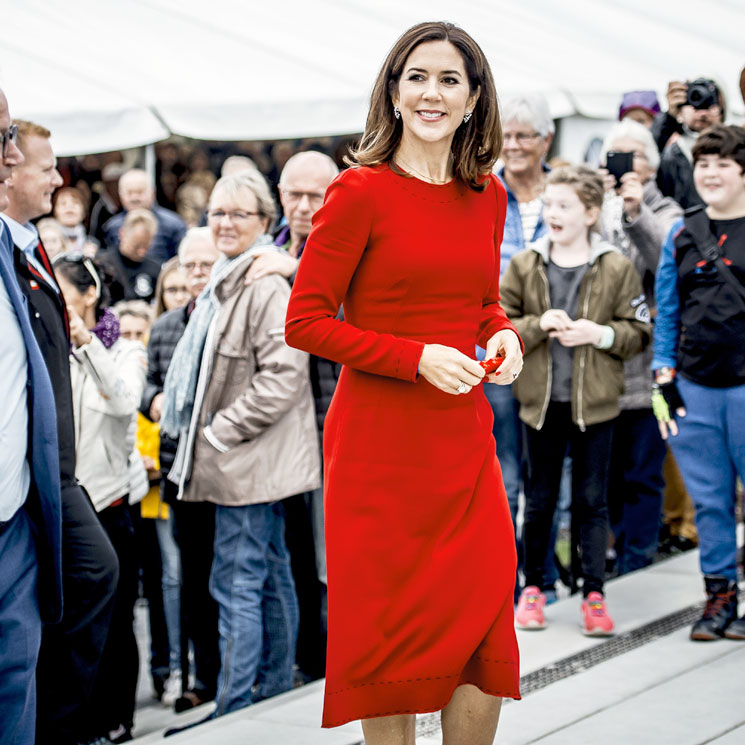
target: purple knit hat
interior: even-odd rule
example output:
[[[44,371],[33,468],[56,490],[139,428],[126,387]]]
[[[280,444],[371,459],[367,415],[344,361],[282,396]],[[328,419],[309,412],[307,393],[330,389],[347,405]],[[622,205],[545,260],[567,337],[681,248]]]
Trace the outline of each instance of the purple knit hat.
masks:
[[[643,110],[654,117],[656,114],[660,113],[661,109],[655,92],[651,90],[644,90],[640,91],[624,92],[619,110],[619,121],[623,118],[627,112],[633,109],[639,109]]]

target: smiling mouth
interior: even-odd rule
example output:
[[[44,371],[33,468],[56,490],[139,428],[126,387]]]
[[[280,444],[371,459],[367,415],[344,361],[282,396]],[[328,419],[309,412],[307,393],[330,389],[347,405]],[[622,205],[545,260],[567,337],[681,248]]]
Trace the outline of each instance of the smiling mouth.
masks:
[[[445,117],[445,113],[438,111],[432,111],[420,110],[416,112],[421,118],[431,121],[435,121]]]

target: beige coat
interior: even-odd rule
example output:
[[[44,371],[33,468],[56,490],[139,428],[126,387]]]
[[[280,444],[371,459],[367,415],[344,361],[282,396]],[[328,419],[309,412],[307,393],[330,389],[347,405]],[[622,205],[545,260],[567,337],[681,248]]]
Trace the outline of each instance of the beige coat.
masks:
[[[278,275],[270,275],[245,286],[244,277],[253,257],[250,253],[215,289],[220,305],[210,328],[205,347],[206,359],[212,358],[210,369],[201,368],[192,422],[188,434],[193,461],[183,494],[185,501],[207,501],[226,506],[238,506],[270,502],[313,489],[320,485],[320,454],[308,369],[308,355],[287,346],[284,341],[284,322],[290,291],[287,281]]]

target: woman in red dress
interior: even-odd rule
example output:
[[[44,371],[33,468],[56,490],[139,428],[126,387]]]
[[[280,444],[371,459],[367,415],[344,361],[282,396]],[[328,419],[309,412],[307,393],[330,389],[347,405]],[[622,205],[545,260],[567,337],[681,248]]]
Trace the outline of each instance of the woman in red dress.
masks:
[[[492,412],[483,392],[484,370],[473,358],[476,343],[486,348],[487,357],[504,356],[498,375],[488,375],[489,383],[511,383],[522,368],[521,341],[498,302],[499,250],[506,210],[506,192],[491,172],[503,142],[493,78],[481,49],[463,30],[446,23],[424,23],[410,29],[395,43],[375,83],[365,134],[347,169],[330,186],[307,242],[287,312],[287,343],[345,365],[324,427],[326,545],[327,549],[329,637],[323,726],[332,727],[360,718],[368,745],[414,744],[415,713],[442,710],[443,743],[492,744],[503,697],[519,698],[518,654],[513,625],[513,592],[516,558],[514,535],[492,434]],[[343,302],[346,320],[335,318]]]

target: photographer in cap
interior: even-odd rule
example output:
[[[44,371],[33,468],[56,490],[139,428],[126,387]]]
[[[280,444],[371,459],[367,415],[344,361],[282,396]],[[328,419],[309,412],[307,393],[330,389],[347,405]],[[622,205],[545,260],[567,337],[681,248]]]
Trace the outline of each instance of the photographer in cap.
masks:
[[[693,183],[693,163],[691,150],[699,133],[713,125],[722,123],[726,115],[722,92],[712,79],[698,78],[690,82],[673,81],[669,83],[667,93],[668,111],[658,115],[652,126],[652,132],[662,155],[657,181],[663,195],[672,197],[685,209],[703,203]]]

